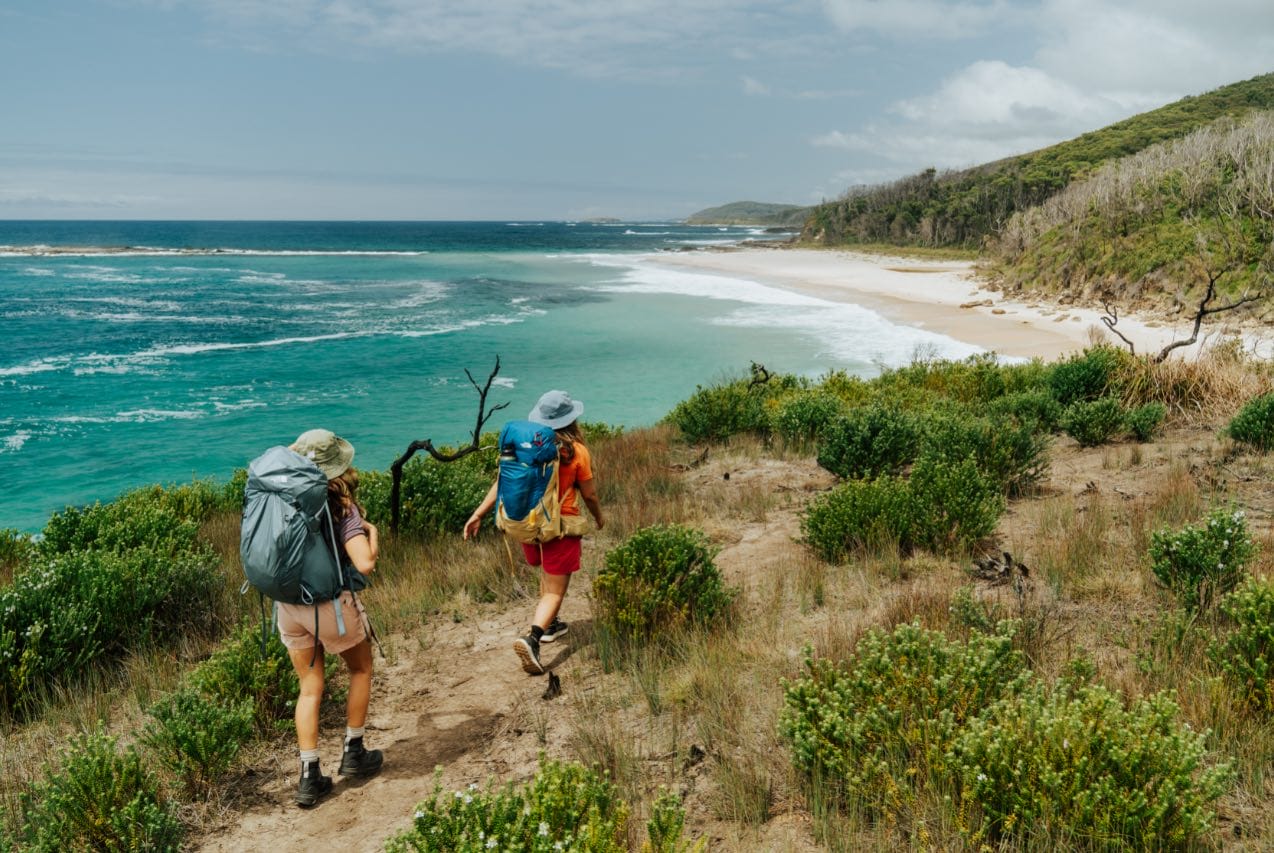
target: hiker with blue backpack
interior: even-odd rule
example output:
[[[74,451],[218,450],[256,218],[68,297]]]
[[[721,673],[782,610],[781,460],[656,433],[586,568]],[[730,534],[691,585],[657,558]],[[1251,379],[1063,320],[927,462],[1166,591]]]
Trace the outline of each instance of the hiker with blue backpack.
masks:
[[[477,535],[483,517],[496,508],[498,528],[521,543],[527,564],[542,568],[540,594],[529,633],[514,642],[514,649],[528,675],[546,672],[539,658],[540,643],[553,642],[567,632],[567,625],[557,617],[572,574],[580,569],[582,535],[588,529],[579,504],[586,505],[600,531],[604,525],[590,453],[577,422],[585,407],[564,391],[552,390],[543,394],[525,421],[512,421],[502,428],[499,439],[500,471],[490,490],[464,525],[463,535],[466,540]]]
[[[294,802],[308,808],[333,789],[332,779],[320,771],[318,742],[320,709],[324,687],[325,653],[339,654],[349,670],[345,736],[338,775],[359,778],[376,774],[383,764],[383,752],[365,748],[364,739],[373,670],[370,623],[355,593],[365,587],[379,557],[379,534],[376,526],[365,520],[357,500],[358,474],[352,466],[354,447],[328,430],[314,429],[301,434],[290,447],[274,447],[249,464],[240,552],[248,582],[275,602],[278,631],[301,684],[295,714],[301,771]]]

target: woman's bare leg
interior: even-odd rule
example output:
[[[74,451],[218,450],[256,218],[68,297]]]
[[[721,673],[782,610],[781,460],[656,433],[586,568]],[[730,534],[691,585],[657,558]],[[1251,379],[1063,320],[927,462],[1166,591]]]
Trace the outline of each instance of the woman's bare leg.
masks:
[[[542,628],[547,629],[557,615],[567,590],[571,575],[555,575],[542,572],[541,579],[541,595],[535,613],[533,624]]]
[[[369,706],[373,666],[373,659],[370,641],[366,639],[356,646],[341,653],[342,657],[349,669],[349,684],[347,702],[347,725],[351,728],[362,728],[365,724]]]
[[[324,666],[325,662],[323,648],[319,645],[316,652],[315,648],[305,649],[289,649],[289,656],[296,672],[300,683],[300,692],[295,711],[295,722],[299,749],[303,751],[318,749],[319,713],[324,687]]]

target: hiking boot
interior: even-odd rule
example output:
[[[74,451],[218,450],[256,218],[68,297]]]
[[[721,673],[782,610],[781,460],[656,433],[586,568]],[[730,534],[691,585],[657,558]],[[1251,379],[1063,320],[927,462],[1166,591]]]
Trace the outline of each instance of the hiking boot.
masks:
[[[294,799],[295,803],[304,808],[312,807],[324,796],[332,790],[333,784],[331,777],[322,775],[318,761],[302,763],[302,772]]]
[[[367,750],[364,745],[362,736],[348,740],[345,744],[341,764],[338,771],[340,776],[367,777],[371,776],[378,772],[383,762],[383,754],[381,750]]]
[[[538,675],[545,671],[539,659],[539,642],[532,635],[528,635],[515,641],[514,649],[521,660],[523,670],[529,674]]]
[[[559,637],[566,633],[569,629],[567,624],[556,618],[555,617],[551,624],[544,632],[539,641],[545,643],[552,642]]]

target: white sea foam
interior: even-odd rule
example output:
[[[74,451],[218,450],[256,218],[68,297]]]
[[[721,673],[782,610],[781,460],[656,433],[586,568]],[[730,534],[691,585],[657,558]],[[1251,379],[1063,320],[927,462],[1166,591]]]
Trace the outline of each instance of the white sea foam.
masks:
[[[118,412],[112,421],[120,423],[151,423],[169,420],[187,420],[205,417],[208,413],[203,410],[176,410],[154,409],[139,409],[127,411]]]
[[[491,380],[491,384],[495,386],[511,389],[515,387],[518,380],[516,378],[500,377],[496,377]]]
[[[891,366],[909,363],[919,351],[931,352],[937,357],[955,359],[982,352],[981,348],[924,329],[893,324],[875,311],[850,303],[835,302],[747,279],[666,268],[629,257],[591,255],[588,260],[598,266],[622,270],[618,278],[595,288],[607,292],[659,295],[667,294],[743,303],[740,307],[713,320],[716,325],[763,329],[784,328],[809,334],[822,342],[828,354],[842,361],[875,362]]]
[[[404,283],[407,286],[415,285],[417,292],[388,304],[388,310],[398,310],[410,308],[415,308],[439,301],[447,296],[451,289],[446,283],[428,280]],[[350,307],[366,309],[365,305],[351,305]]]
[[[66,367],[70,362],[70,357],[59,356],[40,359],[21,365],[6,367],[0,367],[0,376],[22,376],[60,370]]]
[[[287,257],[400,256],[412,257],[430,254],[427,250],[295,250],[247,249],[226,247],[204,248],[173,248],[137,246],[119,247],[102,246],[68,247],[37,244],[33,245],[0,245],[0,257],[39,257],[52,256],[77,258],[207,256]]]
[[[357,332],[340,332],[321,335],[289,337],[261,341],[245,342],[189,343],[153,347],[134,354],[133,358],[153,358],[177,355],[193,355],[209,352],[263,348],[367,336],[369,332],[359,331]]]
[[[3,438],[0,442],[0,453],[5,452],[18,452],[28,440],[32,437],[32,432],[25,430],[19,430],[14,433]]]

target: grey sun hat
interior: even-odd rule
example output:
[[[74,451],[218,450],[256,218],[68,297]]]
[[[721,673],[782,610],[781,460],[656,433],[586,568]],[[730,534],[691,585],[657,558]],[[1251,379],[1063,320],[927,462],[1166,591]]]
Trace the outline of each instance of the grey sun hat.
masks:
[[[544,425],[556,430],[567,426],[578,419],[584,411],[584,403],[573,400],[568,392],[559,390],[551,390],[542,395],[528,416],[528,420]]]
[[[302,433],[289,448],[295,452],[311,460],[329,480],[337,478],[350,468],[354,457],[354,448],[348,441],[325,429],[313,429]]]

